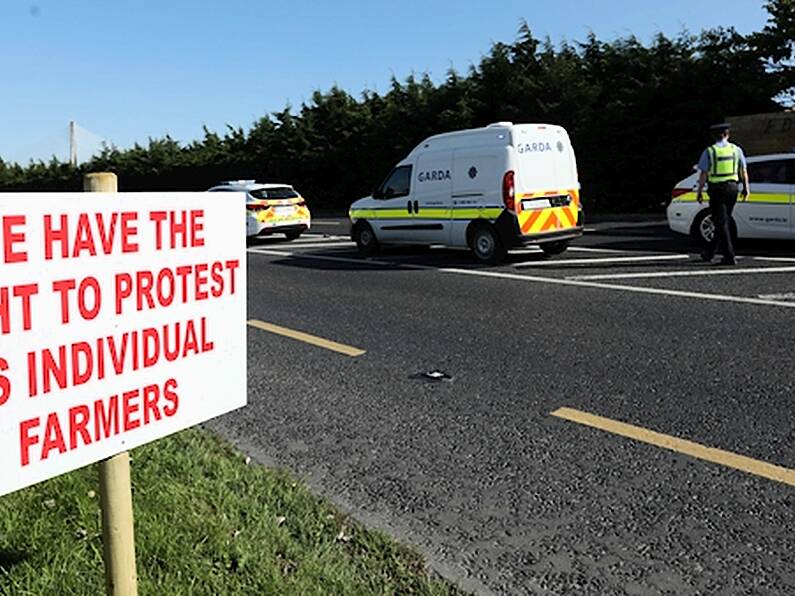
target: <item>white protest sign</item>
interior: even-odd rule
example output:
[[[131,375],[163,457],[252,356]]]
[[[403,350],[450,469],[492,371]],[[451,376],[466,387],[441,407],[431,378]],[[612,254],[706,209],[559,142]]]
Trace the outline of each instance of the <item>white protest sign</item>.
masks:
[[[239,193],[45,193],[39,194],[0,194],[0,496],[106,458],[246,405],[246,278],[244,196]]]

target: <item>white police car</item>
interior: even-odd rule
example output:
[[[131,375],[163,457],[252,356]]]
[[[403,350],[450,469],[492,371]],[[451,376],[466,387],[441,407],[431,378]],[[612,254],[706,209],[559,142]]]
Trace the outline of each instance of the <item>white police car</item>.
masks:
[[[795,226],[793,222],[795,206],[795,152],[791,153],[764,155],[747,158],[750,187],[750,195],[747,201],[738,200],[733,213],[734,225],[733,233],[738,238],[773,239],[795,239]],[[672,192],[672,199],[667,209],[667,217],[670,230],[689,235],[703,243],[710,242],[714,236],[714,225],[709,211],[706,193],[702,205],[696,201],[697,171],[676,184]]]
[[[226,181],[209,189],[208,192],[246,192],[246,234],[248,238],[270,235],[276,233],[283,233],[289,241],[295,239],[311,227],[311,215],[305,200],[290,184],[260,183],[253,180]]]

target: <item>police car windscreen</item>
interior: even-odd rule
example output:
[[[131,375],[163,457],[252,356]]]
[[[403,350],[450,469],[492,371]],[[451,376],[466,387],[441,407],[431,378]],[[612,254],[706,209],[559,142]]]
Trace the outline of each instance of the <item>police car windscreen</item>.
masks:
[[[284,199],[295,198],[299,196],[295,190],[289,187],[276,187],[272,188],[260,189],[250,191],[250,195],[257,199]]]

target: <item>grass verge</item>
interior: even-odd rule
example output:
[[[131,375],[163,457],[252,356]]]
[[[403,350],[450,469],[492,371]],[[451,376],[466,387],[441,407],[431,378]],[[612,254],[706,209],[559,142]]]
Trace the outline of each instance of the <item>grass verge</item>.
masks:
[[[456,588],[428,574],[422,557],[379,532],[367,530],[313,495],[286,473],[246,464],[244,458],[214,436],[202,430],[190,430],[133,451],[132,466],[140,594],[459,594]],[[96,465],[92,466],[4,497],[0,497],[0,594],[100,594],[104,591],[101,526]]]

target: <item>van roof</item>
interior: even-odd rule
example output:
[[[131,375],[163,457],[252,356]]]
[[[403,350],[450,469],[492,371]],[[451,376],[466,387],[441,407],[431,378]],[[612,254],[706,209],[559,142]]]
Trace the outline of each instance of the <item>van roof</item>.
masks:
[[[511,122],[496,122],[480,128],[467,129],[438,134],[427,138],[416,146],[411,152],[409,156],[426,149],[441,149],[458,147],[463,139],[468,138],[477,139],[486,144],[503,145],[511,143],[515,133],[535,129],[564,130],[559,125],[540,123],[529,123],[515,124]]]

